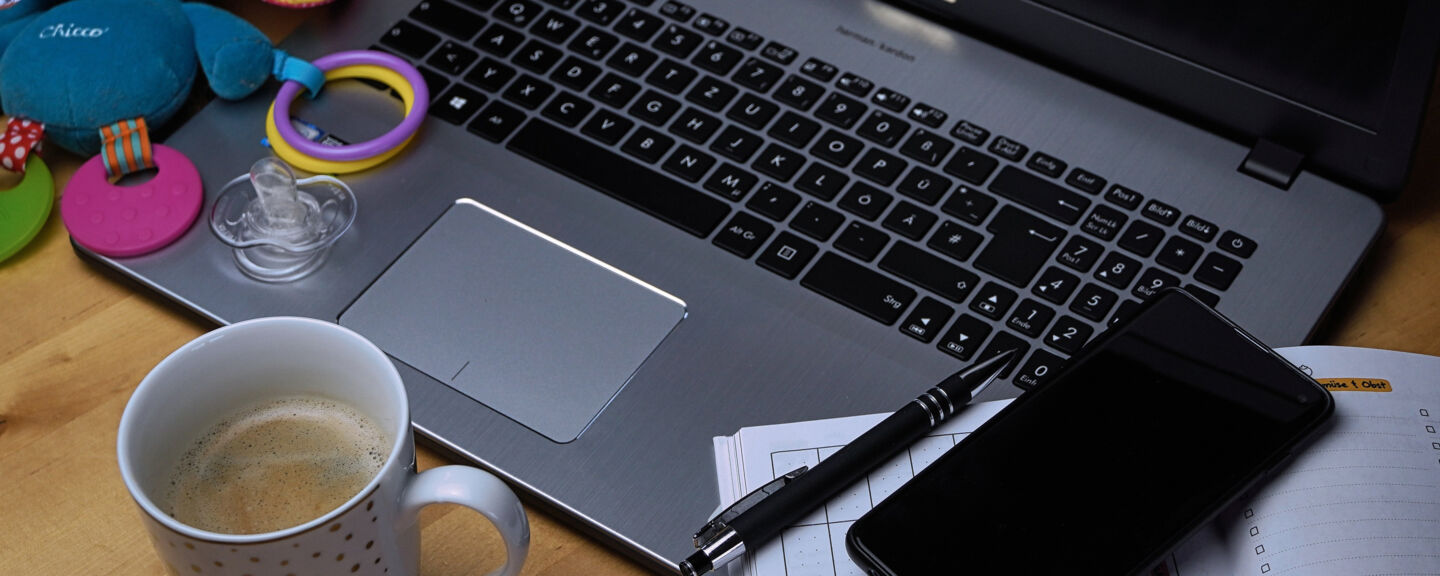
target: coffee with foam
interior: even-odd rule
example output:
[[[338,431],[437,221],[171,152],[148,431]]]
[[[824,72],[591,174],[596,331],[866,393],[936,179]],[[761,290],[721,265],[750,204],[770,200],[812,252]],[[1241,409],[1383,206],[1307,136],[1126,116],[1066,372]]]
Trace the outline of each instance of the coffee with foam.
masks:
[[[190,445],[177,462],[164,495],[157,502],[160,508],[182,523],[205,530],[233,534],[254,534],[286,529],[319,518],[357,495],[379,472],[388,455],[391,439],[369,418],[349,405],[323,398],[296,395],[237,411],[213,425]]]

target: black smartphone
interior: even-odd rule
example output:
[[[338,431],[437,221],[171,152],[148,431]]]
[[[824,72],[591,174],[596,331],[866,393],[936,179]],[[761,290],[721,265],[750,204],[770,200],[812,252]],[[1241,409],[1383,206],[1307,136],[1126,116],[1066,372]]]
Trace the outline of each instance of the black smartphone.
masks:
[[[1154,566],[1162,556],[1287,457],[1333,413],[1333,401],[1326,390],[1248,334],[1183,291],[1173,290],[1157,295],[1124,324],[1117,325],[1081,351],[1052,379],[1020,397],[851,526],[846,538],[848,553],[868,574],[901,576],[969,574],[1135,574]]]

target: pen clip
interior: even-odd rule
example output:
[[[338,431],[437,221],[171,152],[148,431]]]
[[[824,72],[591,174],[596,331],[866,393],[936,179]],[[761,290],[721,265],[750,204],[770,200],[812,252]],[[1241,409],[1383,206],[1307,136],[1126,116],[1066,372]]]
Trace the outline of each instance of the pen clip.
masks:
[[[693,535],[694,546],[698,548],[703,546],[717,536],[727,528],[729,522],[767,497],[808,471],[809,466],[802,466],[780,476],[768,483],[753,491],[734,503],[702,527],[700,531]]]

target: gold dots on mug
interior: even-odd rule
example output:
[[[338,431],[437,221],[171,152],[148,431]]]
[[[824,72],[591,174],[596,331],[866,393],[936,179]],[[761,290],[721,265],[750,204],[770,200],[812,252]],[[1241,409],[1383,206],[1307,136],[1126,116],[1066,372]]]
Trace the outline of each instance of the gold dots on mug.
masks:
[[[196,573],[203,573],[202,569],[197,565],[193,564],[191,566],[192,570]]]
[[[288,559],[284,560],[283,559],[280,563],[280,566],[288,566],[289,564],[290,563]]]
[[[374,544],[373,540],[369,541],[368,541],[365,547],[367,550],[372,548]]]
[[[216,567],[222,567],[224,566],[222,562],[219,561],[215,561],[213,562]]]
[[[257,557],[252,557],[248,560],[253,563],[259,563],[260,561],[261,560]]]
[[[194,544],[189,542],[184,542],[184,547],[191,550],[195,550],[195,548]]]
[[[353,533],[347,533],[347,534],[344,539],[347,541],[351,540],[353,537]]]
[[[357,563],[352,566],[351,573],[357,572],[359,571],[360,565],[361,564]]]
[[[317,551],[312,554],[312,558],[318,558],[321,556],[322,552],[318,551]]]
[[[341,555],[340,553],[336,558],[336,562],[343,561],[343,560],[345,556],[342,552]]]
[[[374,503],[373,499],[372,501],[368,502],[366,506],[366,511],[368,511],[372,510]]]
[[[336,523],[330,526],[329,530],[330,532],[334,532],[338,531],[341,527],[341,523]]]

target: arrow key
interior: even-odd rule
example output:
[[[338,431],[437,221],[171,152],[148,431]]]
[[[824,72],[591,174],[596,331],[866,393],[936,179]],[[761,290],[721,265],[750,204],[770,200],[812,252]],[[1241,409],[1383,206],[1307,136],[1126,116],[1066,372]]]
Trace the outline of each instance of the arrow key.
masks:
[[[744,212],[737,212],[727,224],[718,233],[713,242],[717,245],[743,258],[748,258],[754,254],[774,230],[772,225],[756,217]]]
[[[963,361],[967,361],[971,359],[991,332],[993,328],[982,320],[964,313],[956,322],[942,337],[937,346],[941,350]]]
[[[1071,355],[1076,354],[1079,350],[1090,338],[1093,334],[1093,328],[1085,322],[1069,316],[1062,316],[1055,324],[1043,340],[1045,344]]]
[[[971,302],[970,307],[977,312],[989,318],[1000,321],[1004,315],[1015,301],[1018,296],[1015,292],[993,282],[989,282],[982,287]]]
[[[931,342],[954,313],[953,309],[939,301],[925,296],[900,325],[900,332],[926,343]]]

